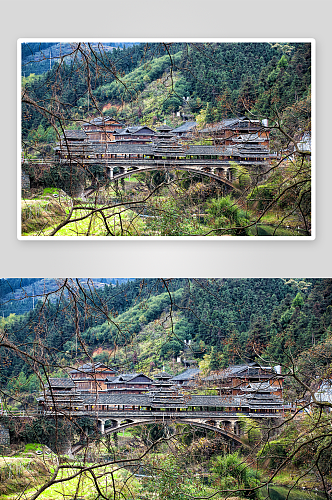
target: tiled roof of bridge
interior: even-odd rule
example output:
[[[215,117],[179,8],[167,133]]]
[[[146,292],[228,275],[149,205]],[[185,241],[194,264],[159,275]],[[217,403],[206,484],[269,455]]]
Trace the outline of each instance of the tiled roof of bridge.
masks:
[[[110,394],[104,393],[97,396],[93,394],[83,395],[84,400],[84,404],[95,405],[95,404],[104,405],[106,404],[111,405],[137,405],[146,406],[149,400],[146,394]]]
[[[185,396],[179,400],[179,396],[170,397],[164,399],[152,397],[148,394],[109,394],[105,393],[91,394],[76,393],[76,397],[80,400],[79,404],[85,406],[93,406],[93,410],[98,406],[104,405],[113,406],[135,406],[155,408],[186,408],[190,407],[225,408],[245,408],[262,410],[263,409],[283,409],[291,408],[289,404],[285,403],[280,399],[270,395],[255,394],[250,396],[213,396],[197,395]],[[39,402],[45,401],[45,396],[37,398]]]
[[[94,407],[103,405],[116,406],[135,406],[157,408],[206,407],[215,408],[220,407],[237,408],[270,409],[279,409],[290,407],[280,399],[275,396],[270,394],[253,393],[243,396],[217,396],[195,395],[184,395],[172,393],[165,395],[165,391],[157,391],[152,394],[148,393],[142,394],[135,394],[131,393],[127,394],[122,393],[118,394],[106,393],[85,394],[78,392],[76,394],[83,406],[89,405]],[[45,401],[44,394],[37,401]]]
[[[140,145],[136,144],[127,144],[107,143],[107,153],[116,154],[138,154],[153,155],[153,144],[144,144]],[[192,146],[185,146],[183,154],[190,155],[219,155],[224,153],[225,149],[220,146],[206,146],[194,145]],[[101,145],[100,147],[96,146],[96,152],[100,150],[101,153],[105,152],[105,146]]]
[[[186,156],[184,155],[213,156],[217,155],[235,156],[238,154],[251,154],[255,155],[260,154],[264,154],[264,156],[269,156],[269,151],[267,147],[248,142],[243,142],[234,147],[227,147],[220,145],[215,146],[209,145],[188,145],[178,142],[174,137],[174,140],[166,141],[155,140],[155,142],[148,144],[127,144],[114,142],[108,143],[102,143],[95,141],[91,141],[83,143],[85,153],[89,152],[99,154],[109,153],[112,154],[141,154],[150,156]],[[85,131],[67,131],[71,137],[78,139],[84,137]],[[120,139],[132,135],[127,133],[120,133],[116,136]],[[66,143],[62,140],[62,147],[66,150]],[[70,149],[74,146],[70,143]],[[159,153],[158,148],[162,149]],[[164,152],[163,148],[166,148]]]
[[[82,395],[84,399],[84,404],[95,405],[95,404],[102,405],[130,405],[149,406],[152,404],[152,400],[148,393],[144,394],[112,394],[102,393],[97,396],[92,394]],[[232,399],[218,396],[191,395],[184,397],[185,401],[188,406],[206,406],[215,407],[228,405],[229,406],[240,406],[240,399],[235,397],[231,398]],[[173,402],[171,396],[168,401],[175,405],[176,397]],[[164,406],[168,407],[169,402],[165,401]]]
[[[96,144],[94,147],[95,152],[105,153],[118,154],[144,154],[148,155],[152,154],[152,150],[151,145],[147,144],[124,144],[115,142],[115,143],[100,144],[100,145]]]
[[[155,157],[162,156],[166,156],[170,158],[185,156],[223,156],[236,158],[237,157],[244,157],[248,160],[250,155],[257,156],[264,155],[265,158],[275,157],[275,154],[270,154],[268,148],[260,146],[255,146],[247,144],[243,144],[235,147],[212,146],[192,145],[193,146],[182,145],[181,149],[175,145],[173,151],[171,146],[167,146],[165,150],[157,151],[156,145],[152,143],[148,144],[128,144],[113,142],[115,143],[105,143],[103,144],[90,142],[85,144],[84,154],[107,154],[124,155],[126,154],[139,155],[137,154]],[[61,149],[59,146],[52,148],[56,151],[62,149],[65,153],[67,150],[66,144],[63,141]],[[71,149],[71,145],[69,145],[69,151],[76,151]]]

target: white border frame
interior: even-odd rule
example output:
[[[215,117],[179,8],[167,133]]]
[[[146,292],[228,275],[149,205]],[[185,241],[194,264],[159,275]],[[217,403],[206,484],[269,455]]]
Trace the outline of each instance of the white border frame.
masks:
[[[316,40],[312,38],[207,38],[149,38],[68,38],[21,38],[17,40],[17,239],[23,241],[35,240],[50,241],[100,241],[104,240],[111,241],[117,240],[126,241],[150,241],[154,240],[161,241],[165,240],[182,241],[245,241],[281,241],[306,241],[315,240],[316,236]],[[115,236],[111,237],[103,236],[22,236],[21,231],[21,133],[22,126],[21,108],[21,43],[38,42],[42,43],[55,42],[71,43],[78,42],[98,42],[102,43],[111,42],[149,42],[153,43],[170,42],[200,42],[223,43],[311,43],[311,120],[312,124],[311,139],[311,156],[312,160],[311,169],[312,176],[311,185],[311,220],[312,224],[310,236],[203,236]]]

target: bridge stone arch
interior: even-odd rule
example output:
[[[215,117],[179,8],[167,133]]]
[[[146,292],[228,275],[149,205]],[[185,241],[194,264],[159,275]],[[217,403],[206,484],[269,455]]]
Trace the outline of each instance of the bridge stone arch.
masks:
[[[162,171],[166,173],[176,170],[181,170],[208,177],[213,179],[227,186],[232,189],[238,189],[235,188],[231,179],[231,173],[230,168],[223,168],[213,167],[207,166],[206,168],[202,167],[198,168],[194,168],[189,166],[181,165],[175,167],[167,168],[168,167],[153,165],[155,166],[146,166],[131,168],[120,167],[120,172],[113,174],[113,169],[107,166],[109,181],[112,182],[122,179],[134,174],[147,172],[148,171]],[[219,173],[225,174],[220,176]]]
[[[206,429],[217,433],[236,444],[246,446],[241,440],[240,435],[231,431],[232,430],[225,429],[220,420],[216,420],[206,419],[174,418],[175,417],[167,418],[161,416],[159,417],[134,419],[125,419],[121,418],[115,419],[98,418],[98,426],[102,436],[94,438],[97,440],[106,435],[112,434],[116,432],[120,432],[128,428],[136,426],[143,425],[166,423],[176,423],[185,424]],[[70,448],[69,455],[74,455],[80,452],[86,445],[84,444],[77,443]],[[110,421],[114,424],[109,427],[105,427],[105,422],[107,422]]]

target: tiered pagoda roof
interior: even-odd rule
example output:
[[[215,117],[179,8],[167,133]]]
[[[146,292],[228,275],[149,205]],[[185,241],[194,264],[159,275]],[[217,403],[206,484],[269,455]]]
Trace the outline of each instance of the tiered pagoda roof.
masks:
[[[187,148],[183,144],[179,143],[176,137],[169,133],[161,135],[157,134],[153,143],[152,144],[152,151],[155,156],[182,156],[186,154]]]
[[[37,400],[41,402],[45,405],[60,410],[76,409],[77,410],[82,409],[84,402],[84,398],[79,391],[76,390],[75,383],[69,378],[50,378],[48,386],[45,387],[45,392]]]

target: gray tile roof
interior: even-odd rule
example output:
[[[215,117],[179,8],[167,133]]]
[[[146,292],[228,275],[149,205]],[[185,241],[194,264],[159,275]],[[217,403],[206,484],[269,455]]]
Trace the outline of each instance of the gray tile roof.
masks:
[[[93,125],[98,126],[104,125],[108,122],[115,123],[113,124],[118,124],[122,125],[118,121],[110,117],[104,116],[103,117],[99,117],[93,118],[89,120],[83,122],[83,126],[89,125]]]
[[[64,135],[62,135],[62,138],[64,138],[64,136],[68,139],[73,139],[82,140],[87,139],[88,136],[84,130],[64,130]]]
[[[171,377],[173,376],[168,373],[164,371],[159,373],[154,376],[155,379],[168,379],[166,380],[173,378]]]
[[[116,373],[116,370],[107,366],[107,365],[97,362],[99,363],[87,363],[80,366],[76,369],[71,370],[70,373],[85,373],[83,372],[89,373],[94,372],[99,369],[104,367],[106,371],[111,371],[115,373]]]
[[[263,406],[272,407],[270,406],[279,407],[284,404],[281,399],[271,396],[256,395],[255,397],[243,396],[223,396],[189,395],[178,401],[175,396],[172,401],[171,395],[167,400],[157,402],[148,394],[110,394],[104,393],[96,395],[91,394],[87,395],[80,395],[84,400],[84,405],[96,405],[133,406],[160,407],[182,407],[186,406],[193,407],[241,407],[251,406],[255,408],[260,408]]]
[[[153,155],[155,144],[145,144],[141,145],[135,144],[127,144],[107,143],[107,153],[116,154],[136,154]],[[221,146],[203,146],[196,145],[192,146],[185,146],[183,151],[179,156],[190,155],[219,155],[224,153],[224,148]],[[100,152],[105,152],[105,146],[100,146]]]
[[[152,143],[148,144],[126,144],[114,142],[112,143],[101,143],[89,141],[82,144],[82,152],[86,155],[102,154],[123,155],[142,155],[160,158],[164,156],[170,158],[190,156],[216,157],[220,156],[231,157],[236,161],[236,158],[250,160],[250,155],[262,157],[265,159],[275,156],[270,154],[268,148],[253,144],[246,143],[231,147],[204,145],[185,145],[177,142],[177,138],[173,135],[173,140],[168,141],[164,140],[156,140]],[[79,145],[72,142],[68,145],[69,152],[76,154],[80,153],[80,150],[74,148]],[[67,148],[65,143],[62,143],[62,151],[67,155]],[[117,134],[117,138],[128,137],[125,135]]]
[[[217,132],[221,130],[232,128],[236,128],[239,125],[251,127],[257,127],[257,125],[261,125],[261,122],[258,120],[250,120],[246,117],[242,116],[244,117],[232,118],[227,118],[216,124],[211,125],[199,131],[200,133],[204,133]]]
[[[153,380],[151,378],[142,373],[129,373],[127,374],[120,374],[116,377],[111,380],[110,383],[133,382],[132,381],[140,376],[143,376],[149,379],[151,382],[152,384]],[[146,381],[137,381],[134,383],[140,383],[144,384],[148,382]]]
[[[229,119],[225,119],[218,123],[207,127],[204,129],[202,129],[198,132],[202,133],[209,132],[213,132],[221,130],[231,126],[234,125],[239,122],[239,118],[231,118]]]
[[[156,132],[149,127],[145,126],[132,126],[130,127],[129,128],[129,132],[134,134],[139,132],[140,134],[143,133],[150,135],[154,135],[155,133]]]
[[[190,380],[197,376],[200,372],[201,371],[197,368],[193,369],[189,369],[182,373],[172,378],[171,381],[181,381]]]
[[[105,392],[94,394],[85,394],[79,391],[73,395],[78,399],[83,406],[93,406],[95,410],[97,406],[105,405],[114,406],[136,406],[152,408],[173,408],[204,407],[220,408],[225,407],[257,409],[272,408],[282,409],[284,402],[279,398],[271,394],[258,391],[247,395],[229,396],[215,396],[190,394],[184,395],[175,391],[155,390],[144,394],[122,393],[109,393]],[[64,394],[59,392],[57,396],[60,405]],[[41,403],[46,397],[42,396],[38,399]],[[50,400],[47,397],[46,402]]]
[[[186,132],[195,128],[196,128],[197,124],[197,122],[195,121],[187,121],[176,128],[172,129],[172,133]]]
[[[266,378],[269,379],[276,376],[276,372],[270,367],[266,367],[260,366],[255,363],[250,363],[246,365],[234,365],[227,368],[216,374],[214,374],[204,378],[203,381],[214,381],[221,380],[235,376],[239,378],[254,377]]]
[[[75,387],[75,383],[73,382],[71,378],[49,378],[49,384],[51,388],[73,388]]]
[[[116,131],[115,130],[114,135],[119,136],[133,135],[137,134],[150,135],[155,135],[155,132],[150,128],[146,126],[130,126],[120,130]]]
[[[157,129],[159,131],[164,131],[162,132],[166,131],[164,132],[171,131],[172,129],[172,127],[165,125],[160,125],[162,126],[158,126]]]
[[[237,375],[242,372],[246,371],[251,367],[257,364],[253,363],[248,363],[250,364],[237,365],[233,365],[228,367],[220,372],[216,374],[211,375],[202,379],[205,381],[210,381],[228,378],[231,376]]]

